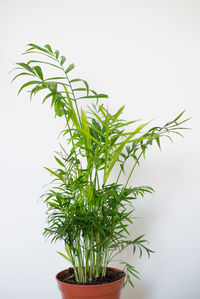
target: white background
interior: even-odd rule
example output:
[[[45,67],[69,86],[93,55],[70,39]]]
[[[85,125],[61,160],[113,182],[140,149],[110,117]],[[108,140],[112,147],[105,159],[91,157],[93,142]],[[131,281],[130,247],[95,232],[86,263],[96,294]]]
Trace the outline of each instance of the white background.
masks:
[[[43,239],[42,233],[45,222],[45,208],[39,199],[43,185],[49,181],[49,176],[42,166],[54,167],[53,152],[58,149],[57,135],[63,127],[63,121],[55,119],[48,105],[41,105],[40,96],[30,103],[26,92],[17,97],[18,83],[11,85],[8,73],[12,68],[13,63],[24,60],[20,55],[25,49],[25,45],[30,42],[41,44],[49,43],[66,55],[68,63],[74,62],[76,66],[75,74],[86,79],[95,90],[109,94],[111,109],[117,109],[123,104],[127,105],[123,116],[129,120],[141,118],[145,121],[154,119],[154,124],[162,124],[170,120],[186,108],[186,117],[193,117],[188,125],[193,129],[185,133],[185,139],[175,136],[174,144],[164,139],[162,143],[162,153],[155,147],[150,150],[145,160],[135,174],[133,184],[150,185],[156,189],[156,195],[135,202],[137,219],[132,231],[134,236],[145,233],[150,242],[150,246],[156,253],[149,259],[145,257],[140,260],[136,257],[132,258],[129,253],[123,253],[125,257],[136,266],[141,274],[141,281],[135,281],[136,288],[127,287],[122,293],[122,299],[200,299],[199,277],[200,259],[200,243],[199,238],[200,218],[199,177],[200,159],[199,124],[200,104],[200,1],[196,0],[181,1],[141,0],[62,1],[24,1],[1,0],[0,5],[0,61],[1,108],[0,127],[1,146],[0,151],[1,166],[0,179],[1,186],[0,241],[0,298],[5,299],[55,299],[61,298],[54,277],[57,272],[67,267],[65,261],[55,251],[63,249],[61,244],[52,245]]]

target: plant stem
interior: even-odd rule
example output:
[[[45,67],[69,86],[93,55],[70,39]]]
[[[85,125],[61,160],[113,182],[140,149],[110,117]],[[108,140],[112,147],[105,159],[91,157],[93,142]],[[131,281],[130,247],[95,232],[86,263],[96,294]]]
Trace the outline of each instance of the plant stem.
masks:
[[[74,103],[75,101],[75,106],[76,108],[79,121],[80,125],[81,123],[80,112],[79,111],[76,98],[71,84],[68,76],[65,72],[64,68],[61,66],[62,69],[69,84],[73,97]]]
[[[90,257],[90,272],[89,279],[91,283],[92,280],[93,272],[93,268],[94,262],[93,255],[94,245],[93,247],[94,243],[93,230],[92,228],[91,233],[90,243],[90,247],[89,251],[90,249],[90,255],[89,253]]]
[[[116,185],[117,184],[121,175],[122,171],[120,168],[120,170],[116,181]]]
[[[138,163],[139,160],[142,155],[142,152],[141,152],[137,160],[134,164],[130,173],[124,187],[126,188],[130,179],[131,176],[135,168]]]

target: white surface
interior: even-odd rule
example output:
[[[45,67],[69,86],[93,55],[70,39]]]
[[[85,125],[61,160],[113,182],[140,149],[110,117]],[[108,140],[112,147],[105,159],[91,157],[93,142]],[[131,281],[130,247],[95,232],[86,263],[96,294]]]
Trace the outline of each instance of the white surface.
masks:
[[[151,185],[158,191],[151,199],[140,200],[136,204],[136,215],[140,217],[133,228],[135,234],[145,233],[150,241],[151,248],[156,251],[150,260],[146,258],[139,260],[134,257],[133,262],[141,273],[141,281],[135,281],[136,289],[126,288],[123,292],[122,299],[200,299],[199,279],[200,255],[199,227],[200,223],[199,173],[200,165],[199,156],[200,148],[199,135],[200,87],[200,2],[196,0],[180,1],[147,1],[141,0],[105,1],[37,1],[0,1],[0,38],[1,42],[0,53],[1,115],[0,119],[1,141],[1,171],[0,175],[1,189],[1,209],[0,226],[1,230],[0,263],[0,298],[5,299],[55,299],[60,297],[54,278],[55,273],[66,267],[65,262],[57,255],[56,250],[62,250],[62,245],[52,245],[42,239],[42,232],[45,221],[45,208],[38,200],[42,190],[41,186],[49,181],[49,176],[42,166],[53,166],[53,151],[58,149],[57,135],[62,128],[62,121],[53,119],[53,112],[37,98],[30,104],[25,93],[17,98],[17,84],[11,85],[8,73],[14,63],[23,59],[20,55],[28,42],[43,44],[48,43],[57,48],[72,62],[76,63],[76,73],[87,80],[95,90],[109,94],[112,108],[118,109],[121,104],[126,104],[125,117],[130,120],[140,118],[147,120],[155,118],[154,124],[159,124],[169,120],[185,109],[187,116],[191,116],[191,131],[185,133],[186,138],[182,139],[177,136],[174,145],[164,140],[161,154],[156,147],[150,151],[140,169],[136,172],[135,183]],[[131,255],[124,253],[131,261]]]

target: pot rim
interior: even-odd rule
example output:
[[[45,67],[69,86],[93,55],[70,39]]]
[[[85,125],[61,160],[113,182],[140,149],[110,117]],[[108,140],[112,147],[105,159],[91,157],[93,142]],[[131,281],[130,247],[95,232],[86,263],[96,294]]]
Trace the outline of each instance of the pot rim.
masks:
[[[67,269],[65,269],[56,274],[56,279],[58,283],[63,285],[67,285],[73,288],[73,287],[86,288],[99,288],[104,287],[109,285],[110,286],[120,283],[125,278],[126,274],[125,272],[122,277],[119,279],[115,281],[101,284],[91,285],[72,284],[67,283],[60,280],[59,280],[58,276],[63,272],[69,269],[68,267]],[[117,268],[111,267],[105,267],[108,269],[116,270],[118,272],[123,272],[123,271]]]

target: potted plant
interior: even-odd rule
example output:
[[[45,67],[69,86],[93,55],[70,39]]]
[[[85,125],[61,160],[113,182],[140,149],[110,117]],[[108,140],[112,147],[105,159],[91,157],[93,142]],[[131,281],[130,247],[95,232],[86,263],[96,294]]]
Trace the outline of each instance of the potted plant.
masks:
[[[132,174],[151,145],[155,143],[160,149],[160,138],[165,136],[171,140],[171,134],[175,133],[181,135],[179,131],[187,120],[182,118],[183,112],[174,119],[161,126],[155,126],[149,129],[145,129],[149,123],[137,124],[137,120],[127,121],[122,118],[123,106],[113,114],[103,102],[109,97],[105,94],[96,93],[84,79],[70,77],[74,64],[66,65],[66,58],[60,55],[58,50],[53,51],[50,45],[41,46],[30,44],[24,55],[36,55],[37,58],[16,64],[14,80],[22,76],[29,78],[20,88],[18,94],[26,88],[30,88],[30,98],[41,91],[48,92],[43,97],[43,102],[50,102],[56,116],[65,118],[66,125],[62,133],[67,142],[65,146],[61,145],[60,152],[54,156],[58,166],[54,169],[46,168],[54,178],[50,187],[43,196],[47,209],[47,226],[44,230],[44,236],[50,238],[53,243],[61,239],[64,243],[65,253],[57,252],[70,263],[72,267],[57,274],[56,278],[63,298],[71,299],[78,297],[83,299],[100,297],[110,299],[120,298],[120,289],[128,282],[133,286],[132,278],[138,278],[138,273],[134,266],[125,261],[120,261],[124,269],[120,270],[108,266],[111,261],[128,246],[133,246],[133,255],[138,251],[140,258],[145,251],[149,257],[152,252],[147,246],[148,242],[143,236],[131,236],[127,227],[132,223],[134,208],[132,202],[140,196],[154,192],[153,188],[146,186],[132,186]],[[121,177],[125,175],[125,167],[128,162],[131,169],[127,176],[125,185],[120,183]],[[47,67],[53,75],[47,77]],[[85,99],[89,101],[88,105],[84,106]]]

